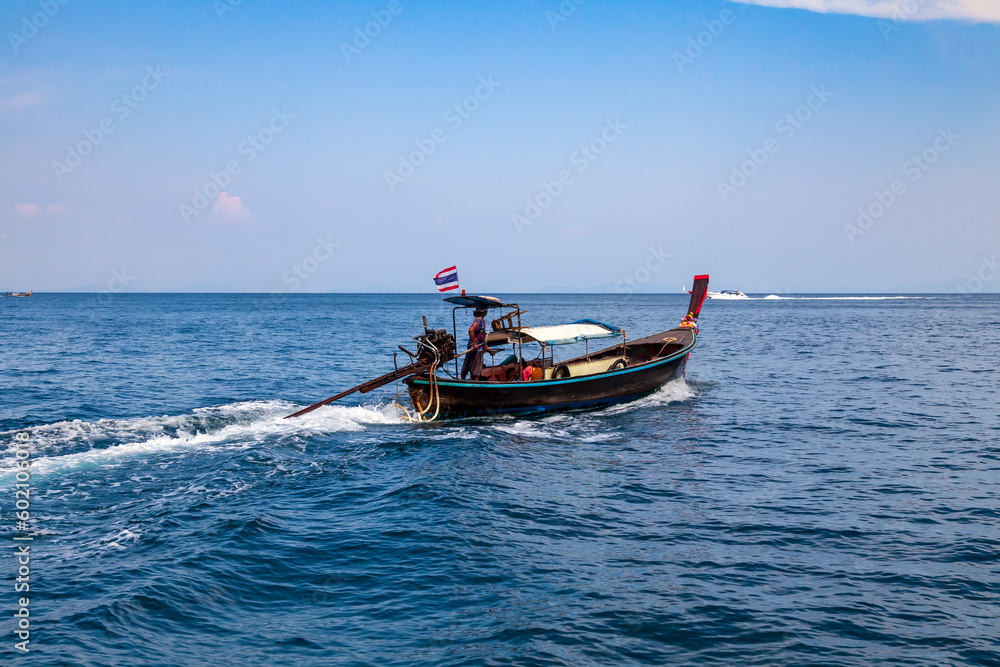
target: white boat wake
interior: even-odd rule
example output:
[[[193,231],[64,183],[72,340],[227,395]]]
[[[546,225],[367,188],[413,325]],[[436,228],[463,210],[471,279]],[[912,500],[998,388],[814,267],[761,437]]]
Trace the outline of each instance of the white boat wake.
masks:
[[[907,300],[932,299],[936,297],[916,296],[842,296],[820,297],[805,297],[781,296],[772,294],[765,297],[750,297],[749,300],[850,300]]]
[[[181,450],[213,451],[223,447],[250,447],[269,439],[365,430],[369,424],[402,424],[395,409],[390,406],[325,406],[305,416],[289,420],[283,418],[298,406],[286,401],[251,401],[198,409],[184,415],[101,420],[95,422],[65,421],[0,434],[13,443],[13,433],[25,432],[29,435],[32,449],[31,471],[33,475],[43,475],[71,467],[100,467],[114,465],[125,459]],[[16,475],[14,448],[12,443],[0,462],[0,484],[5,484]]]

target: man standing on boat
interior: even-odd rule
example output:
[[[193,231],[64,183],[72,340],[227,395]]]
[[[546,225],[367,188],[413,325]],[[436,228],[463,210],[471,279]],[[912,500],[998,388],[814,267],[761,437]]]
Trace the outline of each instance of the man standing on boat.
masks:
[[[466,349],[472,350],[466,353],[460,377],[463,381],[468,374],[474,380],[482,380],[484,352],[495,353],[486,345],[486,326],[484,318],[488,311],[483,306],[474,311],[475,318],[468,331],[469,335],[469,342]]]

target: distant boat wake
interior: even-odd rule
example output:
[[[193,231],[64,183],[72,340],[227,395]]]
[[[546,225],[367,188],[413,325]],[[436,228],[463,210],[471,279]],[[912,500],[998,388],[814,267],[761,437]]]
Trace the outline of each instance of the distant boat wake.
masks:
[[[750,297],[750,300],[896,300],[919,299],[931,299],[936,297],[914,296],[842,296],[820,297],[786,297],[771,294],[765,297]]]

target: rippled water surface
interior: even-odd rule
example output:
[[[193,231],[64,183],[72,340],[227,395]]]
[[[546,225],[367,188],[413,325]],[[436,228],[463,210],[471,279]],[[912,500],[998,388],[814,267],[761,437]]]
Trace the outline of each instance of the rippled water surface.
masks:
[[[0,663],[48,665],[200,664],[499,665],[671,664],[792,665],[1000,665],[1000,375],[1000,300],[994,295],[896,299],[795,298],[706,303],[686,378],[647,398],[606,409],[527,418],[492,418],[410,425],[391,408],[392,386],[288,421],[283,414],[392,368],[391,351],[421,329],[420,314],[450,329],[451,312],[433,295],[35,295],[28,299],[0,299],[0,427],[4,590],[0,607],[14,611],[14,433],[27,432],[32,448],[31,654],[20,654],[8,611],[0,645]],[[589,317],[622,325],[633,338],[675,326],[687,300],[679,295],[522,295],[530,324],[549,324]]]

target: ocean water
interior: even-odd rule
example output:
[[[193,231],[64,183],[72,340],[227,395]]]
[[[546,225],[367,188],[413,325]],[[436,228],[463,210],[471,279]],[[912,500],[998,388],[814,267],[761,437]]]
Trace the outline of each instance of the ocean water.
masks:
[[[402,421],[392,406],[393,387],[353,397],[293,421],[281,416],[392,368],[391,351],[421,330],[420,316],[450,327],[451,312],[435,295],[35,295],[28,299],[0,299],[0,495],[3,586],[0,661],[4,665],[622,665],[1000,665],[1000,298],[994,295],[905,298],[796,298],[706,303],[685,379],[641,400],[605,409],[522,418],[488,418],[415,425]],[[519,295],[530,324],[548,324],[588,317],[619,324],[634,338],[674,326],[685,312],[686,296],[678,295]],[[30,654],[15,649],[15,548],[15,433],[27,433],[31,450]]]

